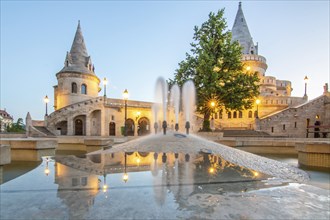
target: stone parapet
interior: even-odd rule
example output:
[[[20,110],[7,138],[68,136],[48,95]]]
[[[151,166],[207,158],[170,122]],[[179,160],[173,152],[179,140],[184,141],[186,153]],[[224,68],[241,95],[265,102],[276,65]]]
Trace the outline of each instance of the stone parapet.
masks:
[[[324,142],[310,142],[306,143],[306,142],[297,143],[296,145],[296,149],[298,152],[298,160],[299,164],[305,166],[309,167],[313,167],[330,168],[330,141],[326,141]]]
[[[11,161],[11,150],[9,145],[6,145],[0,144],[0,166],[7,164],[9,164]]]

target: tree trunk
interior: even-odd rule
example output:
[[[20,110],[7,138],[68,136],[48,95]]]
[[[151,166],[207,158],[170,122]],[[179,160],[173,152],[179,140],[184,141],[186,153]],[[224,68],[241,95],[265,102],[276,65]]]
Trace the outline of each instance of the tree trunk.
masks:
[[[206,131],[211,131],[210,124],[210,119],[209,121],[210,115],[210,113],[208,112],[206,113],[204,113],[204,114],[203,129],[201,130]]]

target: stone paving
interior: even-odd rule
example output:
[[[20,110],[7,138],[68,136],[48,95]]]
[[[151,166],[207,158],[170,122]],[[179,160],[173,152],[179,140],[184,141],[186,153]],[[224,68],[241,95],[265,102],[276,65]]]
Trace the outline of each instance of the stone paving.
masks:
[[[136,151],[145,152],[183,152],[188,153],[209,152],[216,155],[220,155],[224,159],[232,163],[270,175],[285,180],[291,180],[299,182],[305,182],[309,180],[308,174],[307,173],[288,164],[280,162],[229,147],[224,145],[207,140],[194,135],[187,135],[179,133],[168,132],[166,136],[161,133],[154,135],[150,135],[121,144],[112,146],[114,147],[104,151],[97,151],[90,154],[118,152],[118,151],[123,151],[132,152]]]

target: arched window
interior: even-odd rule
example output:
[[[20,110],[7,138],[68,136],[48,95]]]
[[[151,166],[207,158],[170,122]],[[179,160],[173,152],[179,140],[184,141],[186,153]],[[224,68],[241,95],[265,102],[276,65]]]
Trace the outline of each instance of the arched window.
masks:
[[[232,118],[231,117],[231,112],[228,112],[228,119]]]
[[[256,111],[254,111],[254,117],[257,118],[258,112]]]
[[[241,112],[243,111],[239,111],[239,118],[242,118],[243,113]]]
[[[82,84],[81,87],[81,94],[87,94],[87,86],[84,84]]]
[[[77,85],[74,81],[71,85],[72,91],[72,93],[77,93]]]
[[[248,114],[248,118],[252,118],[252,111],[249,111]]]
[[[238,112],[234,111],[233,116],[233,118],[237,118],[237,113]]]
[[[221,109],[219,113],[219,119],[222,119],[223,110]]]

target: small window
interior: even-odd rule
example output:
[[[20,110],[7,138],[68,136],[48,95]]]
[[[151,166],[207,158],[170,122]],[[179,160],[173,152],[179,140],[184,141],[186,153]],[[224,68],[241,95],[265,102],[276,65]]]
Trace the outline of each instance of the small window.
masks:
[[[294,123],[294,128],[297,128],[297,122]]]
[[[111,120],[114,121],[115,120],[115,116],[113,115],[111,115]]]
[[[242,111],[239,111],[239,118],[242,118],[243,114]]]
[[[223,114],[223,110],[221,109],[219,113],[219,119],[222,119],[223,115],[221,114]]]
[[[84,84],[82,84],[81,87],[81,94],[87,94],[87,86]]]
[[[248,114],[248,118],[252,118],[252,111],[249,111]]]
[[[81,185],[83,186],[87,186],[87,179],[89,178],[85,177],[82,177],[81,180]]]
[[[254,111],[254,118],[257,118],[258,112],[256,111]]]
[[[75,187],[73,186],[78,186],[79,182],[78,184],[78,179],[76,178],[72,178],[72,186]]]
[[[231,117],[231,112],[228,112],[228,119],[232,118]]]
[[[233,114],[233,118],[237,118],[237,113],[236,110]]]
[[[283,124],[283,130],[285,130],[285,124]]]
[[[218,119],[218,114],[216,112],[214,115],[215,120],[216,119]]]
[[[73,86],[71,86],[72,88],[72,93],[77,93],[77,85],[74,81],[71,85]]]
[[[271,132],[274,133],[274,127],[271,127]]]

